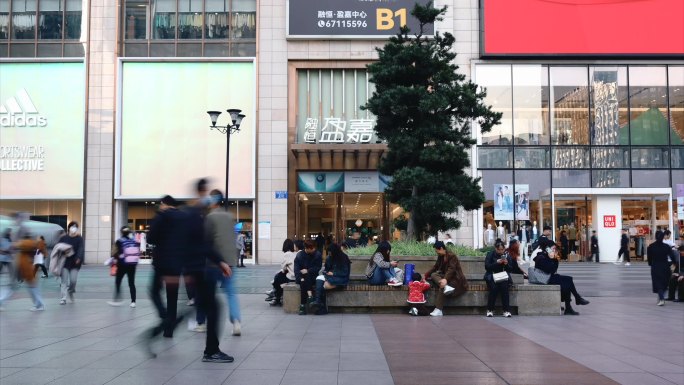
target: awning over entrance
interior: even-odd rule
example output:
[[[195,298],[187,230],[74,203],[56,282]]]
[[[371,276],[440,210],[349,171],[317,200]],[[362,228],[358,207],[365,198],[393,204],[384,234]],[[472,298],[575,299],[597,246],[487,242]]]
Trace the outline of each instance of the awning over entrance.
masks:
[[[296,161],[296,169],[301,170],[377,170],[380,160],[387,151],[387,146],[383,144],[349,145],[325,144],[316,145],[308,144],[291,144],[291,151]]]

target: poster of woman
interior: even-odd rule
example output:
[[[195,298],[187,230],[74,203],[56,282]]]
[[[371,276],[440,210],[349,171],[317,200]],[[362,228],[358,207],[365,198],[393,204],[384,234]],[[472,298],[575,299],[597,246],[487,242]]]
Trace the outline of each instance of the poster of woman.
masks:
[[[521,184],[519,185],[515,185],[515,220],[530,220],[529,195],[529,185],[525,184]]]
[[[496,220],[514,220],[513,188],[511,184],[494,184],[494,216]]]

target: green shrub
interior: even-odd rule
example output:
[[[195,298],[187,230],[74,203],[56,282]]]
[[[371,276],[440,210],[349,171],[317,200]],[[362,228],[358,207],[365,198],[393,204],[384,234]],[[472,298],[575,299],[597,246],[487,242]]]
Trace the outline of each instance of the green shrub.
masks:
[[[391,255],[396,256],[435,256],[436,254],[433,245],[422,242],[410,241],[397,241],[391,242],[392,248]],[[478,256],[483,257],[487,254],[481,250],[462,245],[448,245],[447,248],[459,256],[477,257]],[[372,246],[361,247],[350,249],[346,252],[350,256],[369,256],[373,254],[376,249],[377,245],[370,245]]]

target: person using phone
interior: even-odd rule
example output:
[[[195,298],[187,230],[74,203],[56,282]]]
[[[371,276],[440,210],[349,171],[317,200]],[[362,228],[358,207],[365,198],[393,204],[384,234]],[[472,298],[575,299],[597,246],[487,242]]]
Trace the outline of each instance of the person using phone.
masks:
[[[513,262],[510,256],[506,251],[505,243],[500,239],[495,240],[495,249],[488,253],[485,260],[485,266],[486,272],[484,278],[489,290],[486,317],[493,317],[494,313],[494,308],[497,296],[501,295],[501,300],[503,308],[503,317],[509,318],[511,315],[509,303],[509,288],[512,281],[510,275],[512,268]],[[507,280],[496,282],[494,279],[494,273],[506,272],[508,276]]]

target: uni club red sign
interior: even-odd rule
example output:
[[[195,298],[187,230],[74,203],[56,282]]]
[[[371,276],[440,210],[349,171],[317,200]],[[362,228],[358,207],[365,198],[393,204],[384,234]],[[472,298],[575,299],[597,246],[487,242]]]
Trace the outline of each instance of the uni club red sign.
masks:
[[[615,228],[616,226],[616,216],[614,215],[604,215],[604,220],[603,220],[605,229],[606,228]]]

